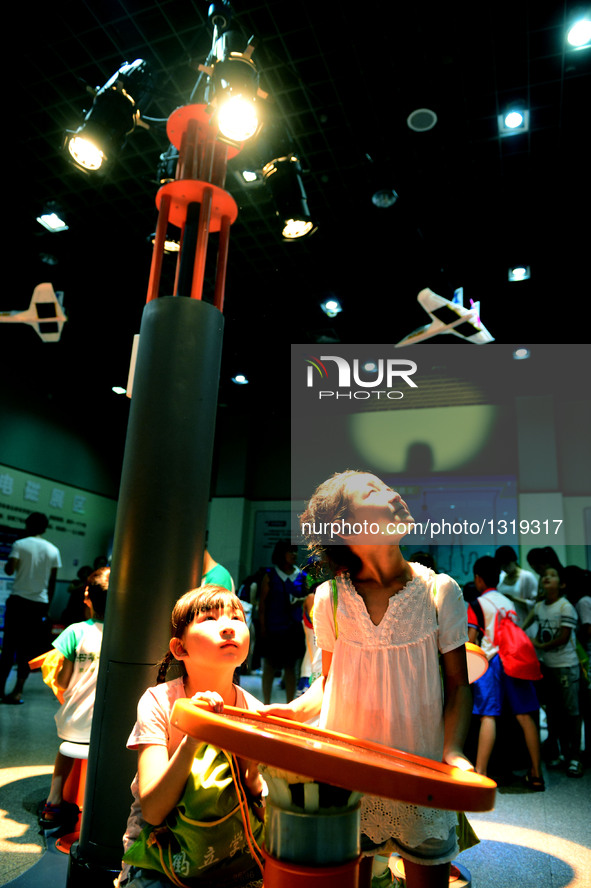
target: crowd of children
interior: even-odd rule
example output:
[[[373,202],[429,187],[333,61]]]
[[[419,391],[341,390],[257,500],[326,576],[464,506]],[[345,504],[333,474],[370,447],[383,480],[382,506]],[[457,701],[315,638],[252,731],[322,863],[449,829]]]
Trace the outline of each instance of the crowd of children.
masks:
[[[587,666],[591,645],[591,600],[588,571],[562,567],[551,549],[531,551],[529,561],[540,579],[519,566],[515,551],[506,546],[474,563],[474,593],[468,602],[454,578],[436,572],[427,552],[407,561],[400,546],[414,520],[404,500],[386,484],[368,472],[341,472],[318,486],[302,517],[311,527],[388,526],[395,520],[398,534],[385,545],[373,535],[314,536],[309,542],[314,562],[322,567],[324,582],[309,585],[294,564],[295,548],[289,544],[275,559],[275,594],[270,572],[259,576],[264,645],[262,652],[274,674],[299,621],[301,631],[288,656],[310,654],[304,692],[297,697],[291,674],[286,703],[265,706],[236,682],[237,669],[249,658],[250,636],[243,604],[233,591],[209,583],[180,596],[172,612],[169,648],[160,665],[157,683],[142,695],[127,746],[138,754],[131,810],[124,838],[123,868],[118,879],[119,888],[168,888],[172,885],[256,887],[262,885],[263,782],[256,762],[242,760],[182,733],[170,722],[174,701],[183,698],[206,703],[219,712],[227,705],[279,715],[302,722],[317,718],[321,726],[467,769],[474,767],[463,751],[473,714],[481,721],[475,770],[486,775],[500,715],[507,703],[522,729],[531,764],[525,784],[532,791],[544,790],[537,716],[541,698],[549,730],[544,755],[548,767],[564,767],[570,777],[582,776],[581,721],[588,727],[590,686]],[[361,803],[361,848],[360,887],[382,885],[388,855],[394,852],[404,858],[407,887],[440,888],[449,884],[450,865],[458,851],[457,814],[365,795]],[[60,739],[88,744],[110,568],[104,567],[85,577],[84,596],[90,619],[72,624],[53,642],[60,658],[54,676],[64,698],[56,719]],[[503,668],[494,636],[495,614],[513,612],[515,621],[530,632],[544,672],[540,683],[510,677]],[[40,818],[44,827],[56,826],[63,817],[62,788],[72,761],[58,751],[50,791]],[[468,681],[465,646],[468,639],[479,642],[490,663],[484,676],[473,685],[474,705]],[[290,615],[279,646],[266,637],[284,614]],[[171,679],[166,673],[175,663],[178,673]]]

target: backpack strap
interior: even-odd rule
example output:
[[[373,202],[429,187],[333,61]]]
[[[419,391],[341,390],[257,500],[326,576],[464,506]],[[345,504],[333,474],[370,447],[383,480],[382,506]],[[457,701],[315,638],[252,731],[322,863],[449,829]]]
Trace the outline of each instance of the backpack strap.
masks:
[[[480,631],[481,635],[485,635],[485,623],[483,611],[478,599],[476,599],[470,603],[473,612],[476,618],[479,631]]]
[[[504,611],[506,609],[497,607],[492,601],[487,602],[495,609],[496,613],[493,634],[493,638],[492,640],[484,628],[483,633],[489,642],[494,647],[498,647],[495,641],[494,635],[496,635],[496,627],[498,622],[505,618],[509,618],[517,625],[516,621],[512,618],[517,616],[515,610]]]
[[[333,602],[333,615],[335,631],[335,639],[338,638],[338,625],[337,618],[338,596],[338,589],[337,582],[334,577],[331,581],[332,594]]]

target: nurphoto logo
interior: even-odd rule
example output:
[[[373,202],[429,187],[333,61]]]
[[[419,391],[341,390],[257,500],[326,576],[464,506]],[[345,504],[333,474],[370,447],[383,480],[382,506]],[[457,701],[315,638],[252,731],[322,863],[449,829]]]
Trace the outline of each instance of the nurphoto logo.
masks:
[[[418,370],[415,361],[406,359],[382,358],[369,362],[354,358],[351,362],[342,356],[332,355],[323,355],[319,357],[311,356],[307,359],[306,387],[315,391],[319,399],[328,398],[366,400],[372,398],[386,398],[397,401],[405,396],[403,392],[393,387],[402,383],[414,388],[418,387],[411,377]]]

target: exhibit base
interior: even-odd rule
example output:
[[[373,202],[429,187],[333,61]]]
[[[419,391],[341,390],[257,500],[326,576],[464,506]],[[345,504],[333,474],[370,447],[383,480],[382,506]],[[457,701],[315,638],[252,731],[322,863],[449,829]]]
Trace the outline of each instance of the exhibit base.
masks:
[[[67,888],[113,888],[113,883],[120,871],[120,867],[113,869],[107,866],[102,866],[93,861],[84,858],[80,851],[78,843],[74,843],[71,848],[68,860],[67,883]]]

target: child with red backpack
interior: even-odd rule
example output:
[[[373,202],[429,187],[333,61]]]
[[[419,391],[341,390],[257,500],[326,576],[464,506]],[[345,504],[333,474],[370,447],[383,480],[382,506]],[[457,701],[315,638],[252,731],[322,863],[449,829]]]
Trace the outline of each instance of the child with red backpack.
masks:
[[[486,776],[489,761],[496,739],[497,718],[501,715],[504,701],[507,701],[522,730],[531,762],[531,769],[525,779],[529,788],[534,791],[544,791],[545,786],[541,770],[541,759],[538,727],[531,713],[539,711],[539,703],[533,680],[516,678],[506,674],[495,638],[495,626],[498,613],[514,612],[512,602],[496,590],[500,569],[492,556],[484,556],[476,560],[473,568],[475,586],[480,595],[468,608],[468,633],[470,642],[480,644],[489,661],[489,667],[485,674],[472,685],[474,704],[473,713],[481,718],[477,752],[476,771]]]

